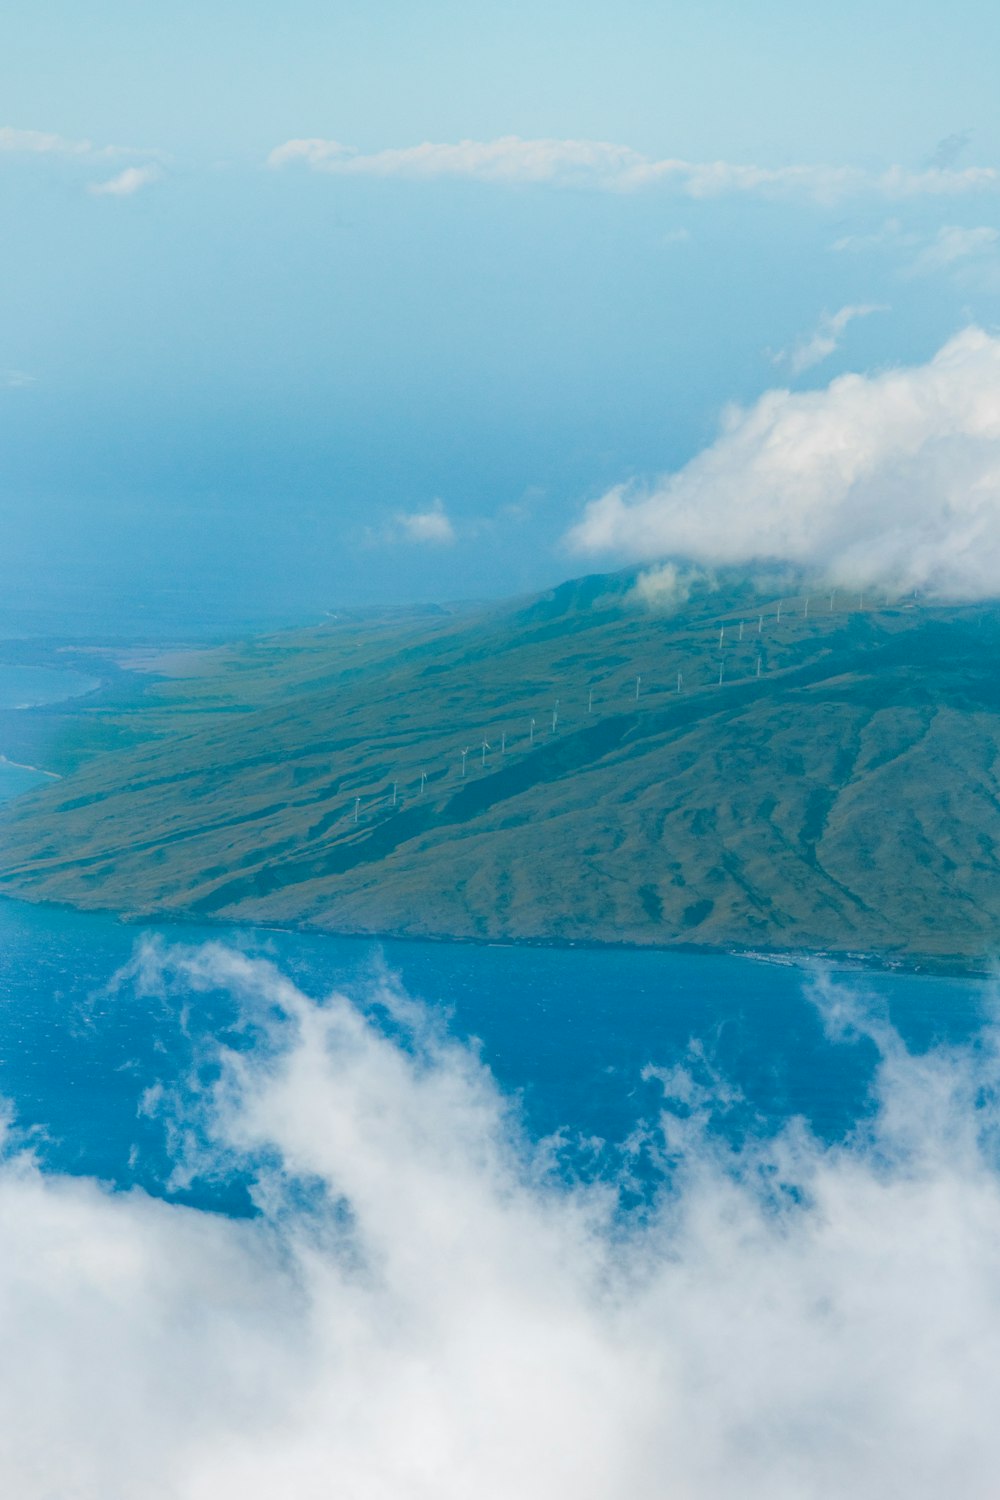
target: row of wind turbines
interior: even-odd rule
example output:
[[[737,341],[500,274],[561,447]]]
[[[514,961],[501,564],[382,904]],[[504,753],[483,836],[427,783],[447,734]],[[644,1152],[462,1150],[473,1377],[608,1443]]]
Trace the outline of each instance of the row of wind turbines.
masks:
[[[781,598],[776,604],[773,619],[775,627],[796,617],[806,620],[835,613],[837,596],[846,592],[834,589],[820,596],[806,595],[787,601]],[[762,640],[768,616],[766,612],[758,612],[755,627],[753,619],[721,620],[719,627],[718,650],[720,654],[717,678],[712,677],[717,687],[725,684],[725,649],[728,629],[737,644],[756,639]],[[504,762],[508,754],[508,733],[505,729],[500,731],[498,743],[495,748],[484,733],[480,743],[466,746],[459,751],[458,781],[468,780],[469,756],[478,757],[481,771],[487,769],[487,756],[497,753]],[[380,792],[368,800],[367,814],[396,812],[402,803],[398,781],[393,781],[388,793]],[[527,732],[520,747],[529,752],[534,749],[545,729],[538,726],[541,715],[529,716]],[[546,710],[547,743],[556,732],[560,721],[560,701],[557,697],[551,710]],[[362,820],[362,812],[366,799],[356,793],[352,807],[344,814],[357,826]],[[642,691],[642,674],[638,673],[628,683],[629,696],[638,704]],[[419,784],[411,800],[419,800],[426,795],[428,772],[422,769]],[[684,672],[678,669],[675,681],[669,691],[675,695],[685,691]],[[765,659],[762,649],[757,655],[752,677],[761,678]],[[595,688],[588,689],[587,716],[593,716],[595,709]],[[858,591],[856,610],[864,612],[866,604],[864,591]],[[890,595],[885,595],[884,607],[890,607]],[[744,676],[730,679],[734,683],[748,679]],[[853,613],[852,604],[840,605]],[[655,696],[659,698],[665,690],[661,688]]]

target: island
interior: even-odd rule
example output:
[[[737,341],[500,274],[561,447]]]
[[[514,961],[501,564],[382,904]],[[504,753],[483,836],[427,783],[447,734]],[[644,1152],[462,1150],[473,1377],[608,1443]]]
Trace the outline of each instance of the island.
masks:
[[[574,580],[538,596],[499,605],[341,612],[310,628],[187,653],[147,674],[145,691],[65,706],[48,762],[64,774],[0,808],[0,892],[22,899],[159,918],[279,925],[342,933],[501,941],[860,952],[903,962],[987,964],[1000,934],[1000,606],[831,588],[766,572],[698,577],[686,590],[659,590],[635,570]]]

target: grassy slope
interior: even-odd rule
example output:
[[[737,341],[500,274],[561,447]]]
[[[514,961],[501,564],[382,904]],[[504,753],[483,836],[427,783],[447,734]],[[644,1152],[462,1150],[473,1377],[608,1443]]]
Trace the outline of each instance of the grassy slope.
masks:
[[[199,676],[161,685],[140,707],[82,725],[82,740],[134,745],[93,756],[64,781],[18,801],[2,813],[0,891],[134,913],[179,913],[362,931],[509,938],[829,947],[972,958],[993,951],[1000,928],[1000,676],[995,672],[1000,616],[992,607],[859,609],[857,598],[787,603],[779,625],[774,600],[739,584],[692,600],[679,616],[654,615],[627,602],[628,580],[616,577],[569,584],[538,601],[489,612],[349,619],[202,658]],[[725,683],[718,685],[720,625],[725,624]],[[466,779],[460,773],[462,747],[470,746]]]

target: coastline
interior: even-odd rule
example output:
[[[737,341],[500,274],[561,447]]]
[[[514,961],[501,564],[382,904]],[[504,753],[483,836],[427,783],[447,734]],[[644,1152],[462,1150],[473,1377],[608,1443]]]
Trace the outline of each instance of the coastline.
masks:
[[[679,941],[632,943],[605,939],[523,938],[485,938],[472,935],[414,933],[403,930],[341,930],[302,923],[268,923],[195,916],[182,912],[129,912],[106,907],[87,907],[63,901],[35,900],[0,890],[0,903],[109,920],[128,928],[166,926],[182,929],[198,928],[221,933],[273,933],[371,944],[383,942],[427,945],[629,954],[674,953],[706,958],[730,958],[805,970],[821,967],[840,972],[898,975],[913,978],[948,978],[971,982],[989,981],[1000,976],[1000,948],[996,960],[966,958],[962,955],[896,954],[891,952],[773,947],[760,944],[701,944]]]
[[[41,767],[13,760],[0,753],[0,765],[5,765],[14,769],[19,769],[35,773],[51,779],[62,779],[61,774]]]

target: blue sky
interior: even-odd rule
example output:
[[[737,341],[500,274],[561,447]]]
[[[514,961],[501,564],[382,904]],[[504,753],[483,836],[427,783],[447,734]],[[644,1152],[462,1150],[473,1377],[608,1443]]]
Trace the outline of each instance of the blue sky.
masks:
[[[9,605],[89,612],[125,629],[157,616],[238,622],[304,615],[343,603],[476,596],[533,588],[616,558],[579,558],[564,540],[587,506],[614,486],[681,468],[713,440],[727,402],[751,403],[773,386],[820,390],[841,372],[923,364],[968,323],[992,330],[1000,288],[1000,143],[991,60],[999,54],[1000,18],[987,6],[845,5],[828,14],[785,4],[651,5],[591,5],[198,5],[38,5],[8,21],[0,54],[0,183],[6,229],[0,245],[0,488],[4,533],[0,577]]]

